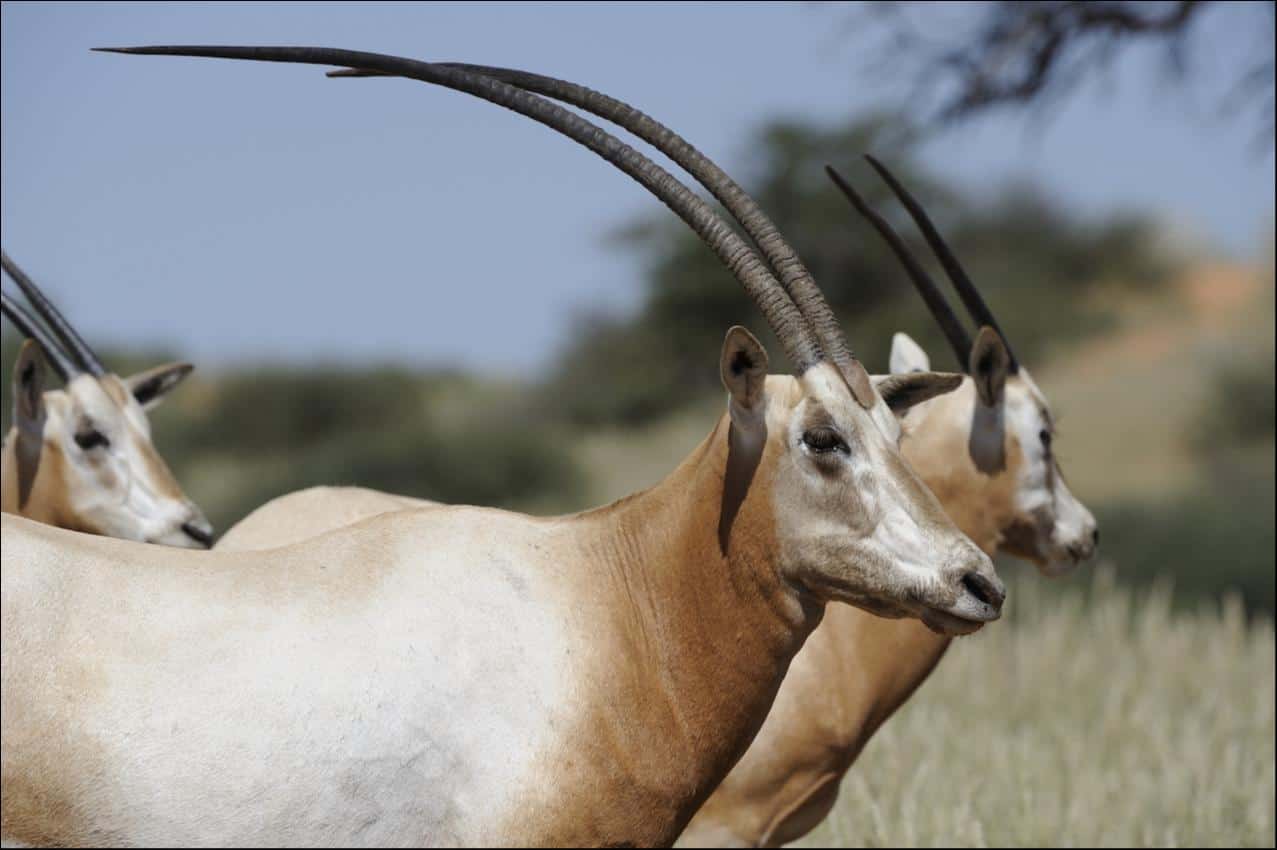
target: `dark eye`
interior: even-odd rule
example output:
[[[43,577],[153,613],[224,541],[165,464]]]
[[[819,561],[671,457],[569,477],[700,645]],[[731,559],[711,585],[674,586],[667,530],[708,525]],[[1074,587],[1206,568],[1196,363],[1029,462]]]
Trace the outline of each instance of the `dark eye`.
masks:
[[[95,429],[92,429],[76,433],[74,439],[77,445],[83,450],[87,451],[100,447],[104,448],[109,447],[110,443],[107,437],[101,432]]]
[[[1049,430],[1043,429],[1039,434],[1041,443],[1045,449],[1050,450],[1052,443],[1052,434]]]
[[[848,448],[845,442],[837,432],[830,428],[814,428],[803,433],[802,440],[805,446],[814,453],[823,454],[834,452],[848,453]]]

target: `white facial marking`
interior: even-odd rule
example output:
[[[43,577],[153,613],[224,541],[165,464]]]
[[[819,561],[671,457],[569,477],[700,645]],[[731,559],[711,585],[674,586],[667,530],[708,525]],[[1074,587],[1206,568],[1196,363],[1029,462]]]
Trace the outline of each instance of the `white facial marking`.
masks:
[[[1019,472],[1017,491],[1017,508],[1025,515],[1038,519],[1036,549],[1046,563],[1042,570],[1051,576],[1068,572],[1093,554],[1096,523],[1090,511],[1072,495],[1059,470],[1050,445],[1055,436],[1045,397],[1026,370],[1022,367],[1015,380],[1009,382],[1006,403],[1007,426],[1017,437],[1023,459]]]

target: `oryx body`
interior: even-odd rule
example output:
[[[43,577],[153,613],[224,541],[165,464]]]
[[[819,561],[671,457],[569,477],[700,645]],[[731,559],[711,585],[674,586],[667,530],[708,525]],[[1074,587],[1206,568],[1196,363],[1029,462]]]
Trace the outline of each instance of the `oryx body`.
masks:
[[[441,82],[508,106],[566,133],[623,168],[680,214],[732,268],[785,347],[797,374],[767,376],[767,354],[747,330],[729,330],[719,363],[729,409],[699,448],[655,488],[587,513],[548,520],[465,506],[386,513],[290,546],[255,552],[184,553],[84,535],[3,517],[3,838],[32,843],[384,844],[649,844],[670,842],[742,752],[762,722],[787,665],[831,599],[891,615],[919,617],[942,632],[965,633],[998,616],[1004,595],[988,558],[955,529],[897,452],[897,409],[955,385],[949,376],[922,375],[877,391],[848,351],[814,283],[784,289],[747,245],[710,208],[645,158],[568,111],[482,74],[375,55],[313,48],[175,48],[176,52],[347,65]]]

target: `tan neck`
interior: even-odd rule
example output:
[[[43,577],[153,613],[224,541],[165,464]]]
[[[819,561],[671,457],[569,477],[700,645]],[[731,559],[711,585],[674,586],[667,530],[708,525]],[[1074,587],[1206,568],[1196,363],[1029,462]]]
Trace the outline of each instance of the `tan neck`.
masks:
[[[725,416],[707,440],[668,478],[650,490],[576,518],[588,526],[586,559],[603,585],[599,614],[611,626],[599,635],[599,657],[612,659],[590,723],[577,740],[596,742],[585,758],[594,765],[609,764],[616,779],[615,817],[636,819],[618,826],[617,833],[661,829],[646,837],[656,844],[672,840],[745,749],[767,714],[789,662],[820,618],[823,606],[803,600],[780,580],[770,487],[776,447],[766,446],[756,466],[729,447],[730,420]],[[734,492],[744,492],[722,547],[719,528],[725,511],[731,516]],[[598,841],[598,833],[579,836]]]

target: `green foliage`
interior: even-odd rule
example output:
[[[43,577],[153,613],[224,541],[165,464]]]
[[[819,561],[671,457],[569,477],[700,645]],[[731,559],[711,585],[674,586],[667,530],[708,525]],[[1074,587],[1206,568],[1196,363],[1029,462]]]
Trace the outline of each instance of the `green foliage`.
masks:
[[[1271,443],[1277,423],[1277,402],[1275,398],[1272,347],[1264,358],[1231,361],[1219,366],[1211,382],[1211,400],[1197,427],[1194,437],[1199,450],[1209,453],[1234,444],[1246,445],[1267,440]]]
[[[888,130],[901,126],[900,120],[882,116],[831,129],[787,120],[765,124],[750,143],[745,172],[757,175],[744,183],[795,247],[845,326],[852,346],[868,364],[884,369],[891,333],[904,328],[935,354],[937,368],[953,368],[952,357],[894,256],[868,224],[859,217],[823,173],[826,163],[837,166],[892,223],[938,280],[943,277],[917,231],[881,181],[860,159],[861,152],[891,150],[887,163],[924,204],[1000,316],[1018,354],[1027,361],[1063,333],[1076,340],[1079,328],[1102,329],[1105,316],[1090,312],[1078,296],[1092,285],[1114,281],[1137,286],[1161,282],[1170,269],[1155,249],[1151,223],[1130,215],[1097,224],[1084,222],[1026,185],[1009,186],[991,199],[969,198],[919,169],[908,150],[893,142]],[[644,220],[625,229],[621,242],[644,258],[645,292],[635,316],[587,319],[562,355],[548,386],[565,416],[580,424],[645,422],[718,388],[717,357],[723,334],[732,324],[745,324],[758,333],[766,324],[722,264],[685,226],[665,216],[658,223]],[[776,342],[764,334],[775,372],[788,368]]]
[[[1213,466],[1208,480],[1200,490],[1175,496],[1166,503],[1140,504],[1126,503],[1098,506],[1095,512],[1103,532],[1103,555],[1118,565],[1123,582],[1146,586],[1160,579],[1173,579],[1176,602],[1186,604],[1231,593],[1239,594],[1248,610],[1272,614],[1277,608],[1274,556],[1274,494],[1272,474],[1273,454],[1271,442],[1267,447],[1238,454]]]

